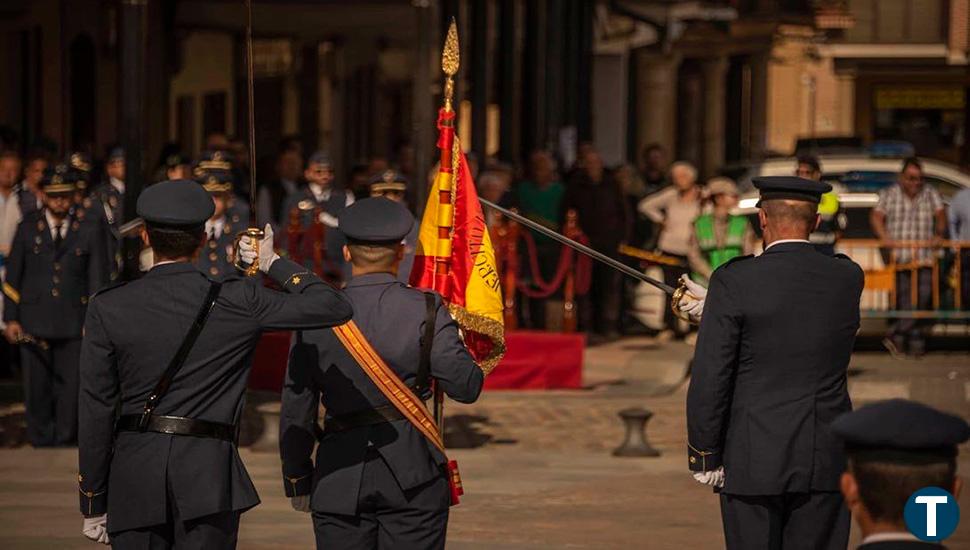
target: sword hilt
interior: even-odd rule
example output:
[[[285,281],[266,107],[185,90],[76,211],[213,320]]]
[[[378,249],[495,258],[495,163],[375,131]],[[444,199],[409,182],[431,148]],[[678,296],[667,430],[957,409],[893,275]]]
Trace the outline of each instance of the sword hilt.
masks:
[[[690,293],[685,283],[681,282],[679,286],[675,290],[671,296],[671,309],[676,317],[691,324],[700,324],[680,309],[680,302],[685,295],[693,297]]]
[[[259,256],[260,248],[260,241],[264,238],[265,234],[263,230],[255,227],[251,227],[236,235],[233,247],[234,260],[233,263],[236,268],[243,272],[246,276],[251,277],[257,275],[260,269]],[[242,262],[239,247],[242,237],[249,237],[251,241],[255,253],[255,257],[252,263],[248,265]]]

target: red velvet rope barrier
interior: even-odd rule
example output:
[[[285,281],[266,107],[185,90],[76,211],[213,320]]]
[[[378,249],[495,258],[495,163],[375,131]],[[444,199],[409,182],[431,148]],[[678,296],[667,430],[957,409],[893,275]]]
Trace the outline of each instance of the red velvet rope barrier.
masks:
[[[539,267],[538,256],[535,241],[531,234],[526,232],[521,235],[526,244],[527,254],[534,284],[538,289],[529,288],[531,287],[517,280],[516,286],[519,292],[530,298],[537,299],[547,298],[556,292],[562,285],[570,269],[575,269],[575,287],[577,295],[584,295],[589,291],[591,280],[591,259],[584,255],[580,255],[579,260],[574,262],[576,253],[571,247],[563,246],[559,258],[556,271],[551,281],[544,281]],[[584,235],[580,235],[576,240],[582,244],[588,244],[588,240]]]

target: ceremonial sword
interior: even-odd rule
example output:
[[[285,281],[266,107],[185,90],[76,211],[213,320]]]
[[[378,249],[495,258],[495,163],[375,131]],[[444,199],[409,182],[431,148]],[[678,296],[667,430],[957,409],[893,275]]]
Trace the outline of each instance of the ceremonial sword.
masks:
[[[258,227],[256,211],[256,182],[255,127],[253,41],[253,29],[252,0],[246,0],[247,17],[246,34],[247,87],[248,105],[248,146],[250,191],[249,203],[250,213],[249,228],[237,235],[233,248],[235,258],[234,265],[248,276],[253,276],[259,273],[259,245],[264,236],[263,230]],[[243,264],[239,252],[239,243],[243,236],[249,236],[255,255],[253,262],[248,265]]]
[[[653,286],[676,298],[681,298],[677,295],[680,290],[646,275],[594,249],[573,240],[538,223],[488,200],[479,198],[481,203],[510,219],[558,242],[605,264],[629,276]]]

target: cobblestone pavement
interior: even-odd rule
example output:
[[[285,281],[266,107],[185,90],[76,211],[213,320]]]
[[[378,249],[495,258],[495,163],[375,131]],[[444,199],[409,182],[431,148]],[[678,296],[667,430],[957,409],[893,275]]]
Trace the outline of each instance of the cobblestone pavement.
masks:
[[[586,389],[575,391],[527,392],[487,392],[476,405],[448,404],[447,439],[462,467],[466,491],[462,504],[452,510],[448,548],[467,549],[615,548],[700,549],[723,547],[717,498],[687,475],[685,458],[684,379],[690,349],[680,343],[659,347],[641,338],[587,350]],[[75,481],[76,450],[0,450],[0,548],[98,548],[80,538]],[[880,353],[857,353],[851,365],[850,390],[856,403],[892,397],[910,397],[970,417],[970,354],[935,354],[919,361],[893,362]],[[282,493],[277,456],[243,449],[242,453],[264,503],[243,517],[239,548],[310,548],[314,544],[308,516],[292,511]],[[657,458],[615,458],[610,453],[623,439],[623,428],[616,413],[628,407],[644,407],[655,413],[648,426],[649,440],[663,454]],[[949,544],[950,548],[970,548],[970,521],[965,521]],[[970,472],[970,448],[961,458],[961,470]]]

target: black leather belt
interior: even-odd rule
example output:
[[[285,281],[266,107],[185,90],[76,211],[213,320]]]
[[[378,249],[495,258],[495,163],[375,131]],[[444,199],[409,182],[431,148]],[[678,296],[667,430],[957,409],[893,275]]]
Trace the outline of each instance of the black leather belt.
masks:
[[[234,425],[182,417],[154,415],[151,416],[146,427],[142,429],[139,425],[142,415],[138,414],[123,415],[117,420],[116,431],[148,431],[167,434],[199,437],[216,439],[234,442],[236,437],[236,429]]]
[[[405,418],[399,410],[391,404],[337,416],[327,416],[324,423],[324,433],[330,433],[346,431],[355,428],[385,423],[403,419]]]

